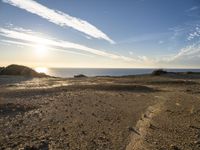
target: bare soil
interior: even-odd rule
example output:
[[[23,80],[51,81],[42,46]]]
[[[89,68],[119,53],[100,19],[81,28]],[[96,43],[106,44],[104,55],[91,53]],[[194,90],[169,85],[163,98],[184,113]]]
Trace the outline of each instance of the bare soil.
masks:
[[[183,76],[155,76],[145,75],[143,76],[111,77],[98,77],[70,79],[52,78],[31,78],[24,79],[17,77],[0,77],[0,149],[39,149],[44,150],[49,149],[92,150],[96,149],[101,150],[169,150],[196,150],[200,149],[200,81],[198,77],[193,78],[189,75]]]

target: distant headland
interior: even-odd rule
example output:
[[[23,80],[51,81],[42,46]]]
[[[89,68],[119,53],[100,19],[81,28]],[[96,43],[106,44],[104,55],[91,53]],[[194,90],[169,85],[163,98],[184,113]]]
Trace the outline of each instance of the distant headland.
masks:
[[[43,73],[39,73],[32,69],[28,67],[21,65],[11,64],[13,65],[10,65],[6,67],[0,67],[0,75],[7,75],[18,76],[33,77],[49,77],[49,76]]]

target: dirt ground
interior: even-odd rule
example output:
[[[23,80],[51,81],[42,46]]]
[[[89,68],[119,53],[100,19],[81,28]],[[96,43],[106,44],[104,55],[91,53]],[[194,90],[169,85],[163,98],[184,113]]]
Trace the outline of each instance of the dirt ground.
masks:
[[[23,149],[27,150],[34,149],[39,149],[43,150],[50,149],[91,150],[97,149],[100,150],[158,150],[200,150],[200,77],[189,75],[173,75],[157,76],[145,75],[143,76],[111,77],[96,77],[71,79],[51,78],[37,78],[29,79],[18,77],[8,77],[6,76],[0,77],[0,149]]]

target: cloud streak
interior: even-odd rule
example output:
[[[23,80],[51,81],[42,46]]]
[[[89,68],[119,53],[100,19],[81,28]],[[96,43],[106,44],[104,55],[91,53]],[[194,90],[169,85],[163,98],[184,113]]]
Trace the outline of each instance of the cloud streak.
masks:
[[[180,52],[173,57],[172,60],[175,60],[188,57],[190,58],[195,57],[198,55],[200,55],[200,44],[198,43],[199,44],[194,44],[186,47],[180,50]]]
[[[35,47],[35,45],[42,44],[47,46],[49,50],[53,50],[70,53],[80,55],[84,55],[89,56],[91,57],[95,55],[105,57],[112,59],[122,60],[126,62],[129,62],[135,64],[143,64],[149,66],[153,66],[155,67],[160,65],[160,67],[165,66],[169,66],[173,63],[174,67],[181,63],[179,62],[184,62],[188,60],[191,61],[195,58],[199,59],[200,57],[200,42],[197,43],[186,47],[181,49],[180,51],[175,54],[172,54],[168,56],[165,56],[157,58],[151,58],[144,56],[135,56],[133,52],[130,52],[131,57],[127,57],[120,55],[118,55],[104,51],[88,47],[84,45],[74,43],[49,37],[47,38],[42,37],[42,33],[34,32],[30,30],[26,30],[22,28],[0,28],[0,36],[2,36],[6,38],[7,39],[2,39],[1,42],[6,43],[17,45],[33,47]]]
[[[198,58],[196,59],[199,60],[200,54],[200,44],[198,41],[197,43],[187,46],[183,48],[177,53],[176,54],[164,57],[161,58],[154,63],[159,63],[164,64],[162,63],[166,64],[164,65],[171,64],[173,63],[175,66],[179,64],[177,63],[183,63],[188,60],[191,62],[194,58]]]
[[[188,12],[194,11],[199,9],[199,7],[198,6],[194,6],[185,11]]]
[[[105,57],[113,59],[120,59],[126,61],[137,61],[132,58],[127,57],[119,55],[114,54],[100,50],[95,49],[82,45],[74,43],[67,41],[60,40],[51,38],[44,38],[36,35],[40,34],[39,33],[28,30],[27,30],[20,28],[6,29],[8,28],[0,28],[0,35],[7,38],[12,39],[23,41],[23,43],[27,41],[28,45],[26,43],[27,47],[30,43],[47,45],[47,46],[56,48],[67,49],[73,49],[82,51],[96,55]]]
[[[21,41],[11,40],[0,40],[0,42],[5,43],[17,45],[22,46],[34,47],[37,46],[33,43],[21,42],[23,41],[19,42]],[[94,57],[92,55],[81,53],[68,50],[64,49],[66,50],[54,48],[52,47],[48,47],[48,50],[56,51],[65,52],[73,54],[85,56],[90,57]]]
[[[3,2],[25,10],[29,12],[37,15],[49,21],[62,27],[70,27],[74,29],[84,33],[94,38],[101,39],[103,39],[110,42],[110,43],[114,44],[115,42],[111,39],[104,33],[96,27],[88,22],[84,20],[74,17],[60,11],[54,10],[47,7],[33,0],[2,0]]]

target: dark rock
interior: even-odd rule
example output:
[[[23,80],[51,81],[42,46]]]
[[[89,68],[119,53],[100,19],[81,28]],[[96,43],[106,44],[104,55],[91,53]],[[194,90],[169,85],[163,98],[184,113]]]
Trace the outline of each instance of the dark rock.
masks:
[[[65,132],[66,132],[66,130],[63,126],[62,131]]]
[[[157,127],[150,123],[149,126],[149,128],[154,130],[158,128]]]
[[[49,145],[47,141],[43,141],[39,144],[41,145],[33,146],[27,146],[23,149],[26,150],[49,150]]]
[[[19,76],[34,77],[49,77],[43,73],[38,73],[34,70],[28,67],[19,65],[10,65],[4,68],[0,68],[0,75],[15,75]]]
[[[189,71],[184,74],[193,75],[193,74],[196,75],[194,74],[199,75],[200,73],[200,72],[195,72]]]
[[[0,67],[0,74],[1,72],[4,68],[5,67]]]
[[[167,74],[167,71],[165,71],[162,69],[157,69],[159,70],[154,70],[152,73],[152,75],[159,76],[165,74]]]
[[[86,132],[84,131],[81,132],[83,133],[81,134],[86,135]]]
[[[128,130],[137,134],[140,135],[140,134],[137,130],[132,127],[129,127]]]
[[[80,75],[74,75],[74,78],[81,78],[88,77],[82,74],[78,74]]]
[[[195,129],[200,130],[200,127],[192,126],[194,125],[189,125],[189,127]]]
[[[170,145],[170,150],[180,150],[180,148],[178,148],[178,147],[174,145]]]

